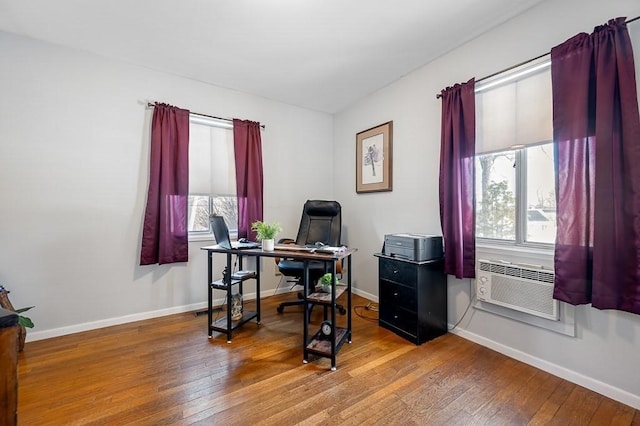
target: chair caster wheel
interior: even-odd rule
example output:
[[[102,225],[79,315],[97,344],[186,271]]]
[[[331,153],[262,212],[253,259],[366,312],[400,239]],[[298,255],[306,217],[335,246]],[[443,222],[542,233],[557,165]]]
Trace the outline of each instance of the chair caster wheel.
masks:
[[[278,306],[277,308],[277,312],[280,314],[282,314],[284,310],[284,307],[282,306]]]

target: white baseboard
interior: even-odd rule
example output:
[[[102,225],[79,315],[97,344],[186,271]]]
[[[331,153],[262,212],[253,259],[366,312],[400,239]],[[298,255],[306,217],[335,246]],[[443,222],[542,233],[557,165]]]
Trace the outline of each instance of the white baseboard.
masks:
[[[356,294],[365,298],[375,303],[378,303],[378,296],[364,291],[356,288],[352,288],[352,293]]]
[[[540,369],[546,372],[581,386],[639,410],[640,410],[640,396],[615,387],[561,366],[544,360],[531,355],[462,329],[456,328],[449,332],[496,351],[517,360]],[[450,323],[449,328],[453,327]]]
[[[138,321],[187,312],[205,310],[207,309],[207,302],[201,302],[192,304],[133,314],[101,320],[72,325],[48,330],[38,331],[28,331],[26,339],[26,342],[36,341],[87,331]],[[290,288],[282,288],[275,290],[273,289],[261,291],[261,299],[276,294],[292,292]],[[224,302],[224,298],[218,298],[213,301],[214,306],[221,306]],[[245,300],[251,300],[255,299],[255,293],[244,293]]]
[[[127,315],[118,317],[95,321],[47,330],[32,332],[27,332],[26,342],[41,340],[81,332],[122,324],[143,320],[165,316],[180,313],[206,309],[208,303],[202,302],[193,304],[172,307],[158,310]]]

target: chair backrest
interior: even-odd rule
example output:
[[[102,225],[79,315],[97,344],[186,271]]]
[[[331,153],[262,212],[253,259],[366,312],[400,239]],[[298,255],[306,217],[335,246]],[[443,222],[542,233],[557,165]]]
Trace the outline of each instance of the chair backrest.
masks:
[[[335,201],[313,200],[308,200],[304,206],[300,224],[296,240],[297,245],[315,244],[317,242],[321,242],[326,245],[335,246],[339,246],[341,239],[341,205]]]

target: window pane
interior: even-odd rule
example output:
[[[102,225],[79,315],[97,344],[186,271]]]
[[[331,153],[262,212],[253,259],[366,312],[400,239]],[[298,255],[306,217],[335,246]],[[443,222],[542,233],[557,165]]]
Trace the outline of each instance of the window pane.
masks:
[[[515,188],[516,178],[514,164],[516,154],[512,151],[504,151],[504,152],[480,155],[476,156],[476,236],[482,238],[490,238],[508,240],[515,240],[516,224],[516,211]]]
[[[189,195],[188,200],[188,232],[210,232],[210,225],[209,220],[210,212],[209,201],[210,197],[205,195]]]
[[[238,219],[237,198],[234,194],[233,196],[214,196],[212,199],[212,210],[213,214],[223,216],[228,228],[231,233],[237,232],[238,226]]]
[[[526,242],[548,243],[554,244],[556,232],[556,206],[554,172],[554,158],[553,145],[550,143],[542,145],[526,148],[527,169],[526,180],[526,201],[527,209],[526,232]]]

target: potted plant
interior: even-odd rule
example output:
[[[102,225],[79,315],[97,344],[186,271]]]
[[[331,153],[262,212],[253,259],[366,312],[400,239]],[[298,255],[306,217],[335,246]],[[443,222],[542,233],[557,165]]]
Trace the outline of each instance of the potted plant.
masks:
[[[16,312],[18,315],[18,324],[19,328],[18,337],[18,349],[20,352],[23,351],[26,338],[26,328],[33,328],[34,324],[30,318],[20,315],[20,314],[29,310],[33,308],[33,306],[19,309],[15,310],[8,297],[9,290],[8,292],[4,287],[0,285],[0,306],[8,310]]]
[[[323,292],[327,293],[331,293],[332,287],[332,276],[334,284],[337,284],[337,280],[333,275],[332,273],[325,273],[320,279],[320,284],[323,291]]]
[[[252,222],[251,229],[256,232],[256,238],[262,242],[262,249],[265,251],[274,251],[275,237],[282,229],[278,223],[269,223],[260,221]]]

